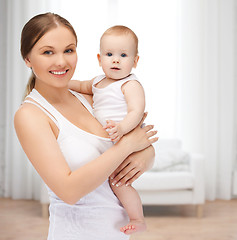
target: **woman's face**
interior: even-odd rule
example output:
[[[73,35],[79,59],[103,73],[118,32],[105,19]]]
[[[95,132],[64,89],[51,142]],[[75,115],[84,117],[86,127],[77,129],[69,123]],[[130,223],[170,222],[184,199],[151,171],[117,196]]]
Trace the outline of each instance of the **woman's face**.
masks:
[[[74,73],[77,64],[76,41],[74,34],[67,28],[62,26],[59,26],[47,32],[35,45],[32,49],[30,53],[25,60],[27,66],[31,68],[35,75],[37,84],[45,84],[54,87],[58,88],[67,87],[69,81],[72,77]]]

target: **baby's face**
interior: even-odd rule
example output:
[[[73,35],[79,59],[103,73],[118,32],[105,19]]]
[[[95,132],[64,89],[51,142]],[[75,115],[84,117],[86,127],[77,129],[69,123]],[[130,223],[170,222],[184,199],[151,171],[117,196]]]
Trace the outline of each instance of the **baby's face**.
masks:
[[[118,80],[126,77],[130,74],[133,67],[135,68],[137,64],[138,58],[136,53],[136,49],[135,42],[131,35],[127,34],[128,35],[106,35],[102,38],[101,43],[101,48],[100,53],[98,56],[99,62],[107,78],[112,78],[110,79]]]

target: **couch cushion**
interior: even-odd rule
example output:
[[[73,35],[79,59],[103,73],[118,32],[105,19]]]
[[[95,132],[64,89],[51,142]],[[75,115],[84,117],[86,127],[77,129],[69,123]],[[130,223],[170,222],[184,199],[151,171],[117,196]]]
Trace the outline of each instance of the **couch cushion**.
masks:
[[[133,183],[133,187],[137,189],[138,190],[145,190],[150,191],[150,190],[154,191],[161,190],[171,190],[192,189],[194,185],[194,181],[193,176],[191,172],[152,172],[150,171],[145,173]]]
[[[150,170],[153,171],[189,171],[190,161],[190,154],[180,149],[161,149],[157,148],[155,152],[155,161],[152,169]]]
[[[155,161],[153,167],[150,171],[189,171],[190,169],[190,154],[182,150],[182,145],[180,140],[178,139],[159,139],[159,141],[153,144],[155,151]]]

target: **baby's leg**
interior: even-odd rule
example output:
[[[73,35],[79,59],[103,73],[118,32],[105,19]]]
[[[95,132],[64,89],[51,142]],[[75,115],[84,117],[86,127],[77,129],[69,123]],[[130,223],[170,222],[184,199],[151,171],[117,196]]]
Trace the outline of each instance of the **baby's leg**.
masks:
[[[110,181],[111,188],[122,204],[127,212],[128,215],[130,219],[130,222],[125,226],[120,228],[120,231],[124,232],[126,234],[130,234],[141,231],[145,231],[146,229],[145,218],[144,220],[142,204],[139,196],[136,190],[131,186],[125,186],[125,185],[117,187],[112,185],[112,181]]]

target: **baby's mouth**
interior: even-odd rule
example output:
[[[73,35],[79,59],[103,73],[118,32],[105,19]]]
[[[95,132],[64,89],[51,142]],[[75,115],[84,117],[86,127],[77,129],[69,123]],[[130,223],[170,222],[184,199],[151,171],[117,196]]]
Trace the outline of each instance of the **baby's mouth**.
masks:
[[[110,68],[113,70],[120,70],[120,68],[114,67]]]

